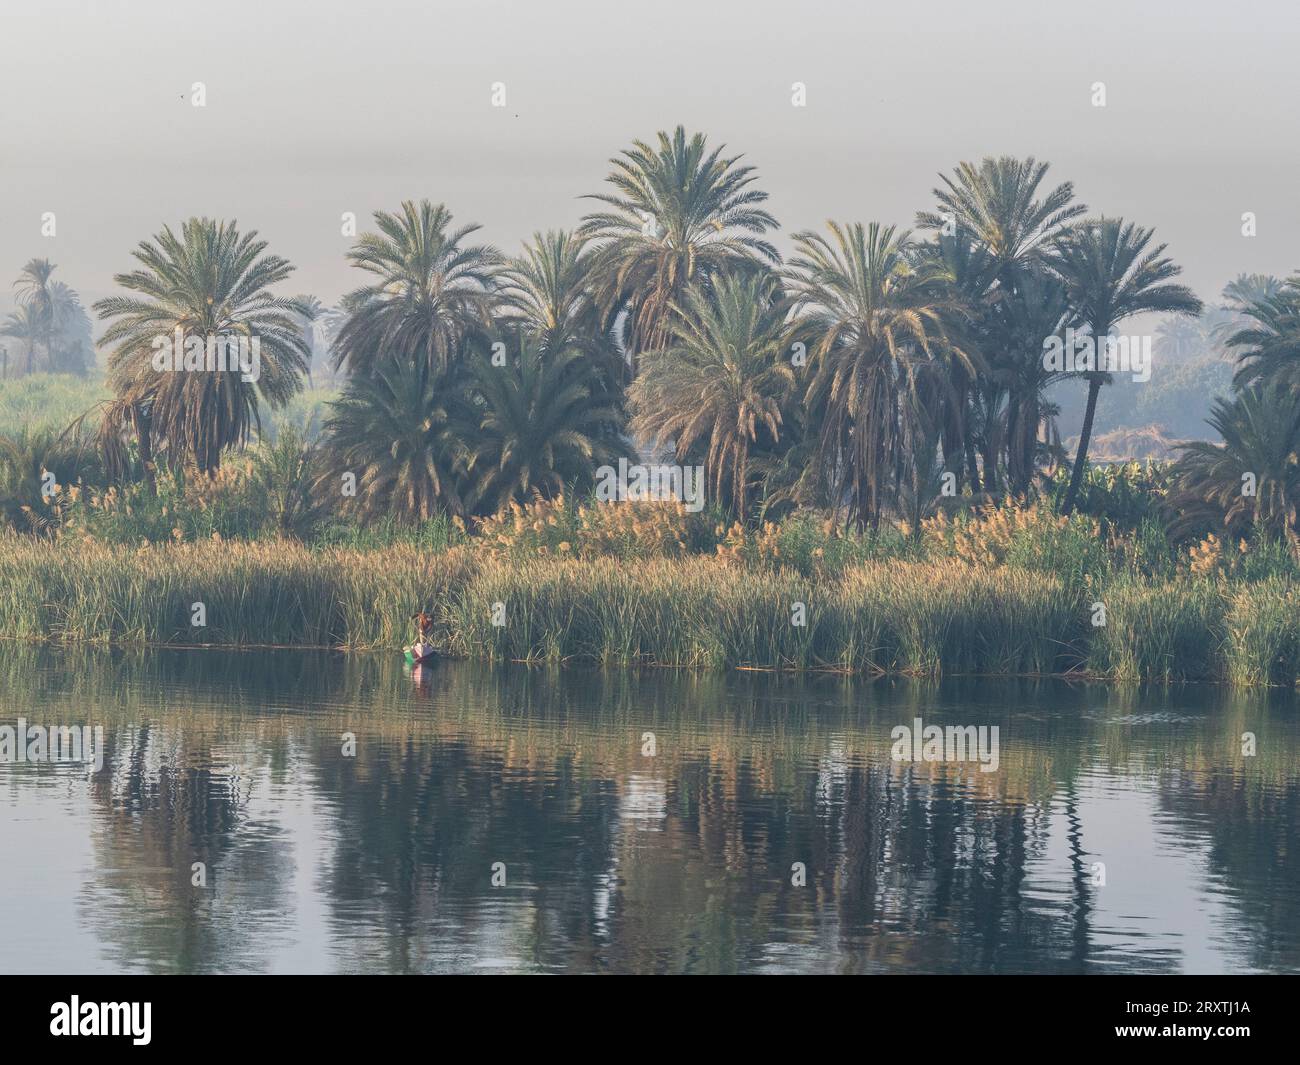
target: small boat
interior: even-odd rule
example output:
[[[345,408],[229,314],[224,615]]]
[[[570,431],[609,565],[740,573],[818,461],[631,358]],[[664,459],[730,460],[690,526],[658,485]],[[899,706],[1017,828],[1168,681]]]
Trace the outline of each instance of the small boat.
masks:
[[[405,650],[405,658],[408,663],[414,665],[426,664],[432,661],[436,655],[436,650],[430,643],[418,642]]]

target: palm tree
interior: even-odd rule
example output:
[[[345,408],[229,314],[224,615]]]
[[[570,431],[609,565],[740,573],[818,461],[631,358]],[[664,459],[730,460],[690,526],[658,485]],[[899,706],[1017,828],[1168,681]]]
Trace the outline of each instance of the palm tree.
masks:
[[[1004,156],[999,158],[985,157],[978,166],[965,161],[955,168],[953,177],[939,175],[944,187],[932,190],[944,213],[920,212],[916,220],[921,229],[941,230],[949,224],[969,233],[992,257],[995,277],[1008,284],[1012,271],[1034,257],[1073,219],[1086,212],[1086,205],[1073,204],[1073,183],[1063,182],[1038,200],[1038,190],[1050,164],[1036,162],[1033,156],[1022,160]]]
[[[1280,293],[1287,283],[1271,275],[1242,273],[1225,285],[1221,295],[1226,306],[1239,313],[1244,313],[1252,306]]]
[[[52,338],[57,337],[57,355],[52,357],[50,369],[56,372],[69,372],[84,376],[93,357],[93,344],[90,318],[82,304],[78,293],[63,282],[52,282],[49,286],[50,306],[52,325]]]
[[[979,353],[990,372],[973,381],[953,380],[959,391],[958,408],[970,408],[965,423],[967,460],[973,489],[980,489],[974,458],[977,443],[983,455],[983,492],[992,495],[998,491],[998,460],[1001,449],[1012,444],[1001,435],[1014,399],[1007,393],[1006,378],[1021,375],[1027,368],[1019,357],[1011,367],[1005,365],[1010,352],[1023,346],[1023,339],[1008,333],[1013,317],[996,313],[1001,302],[1015,298],[1023,276],[1038,268],[1045,248],[1070,220],[1087,211],[1084,205],[1073,203],[1073,184],[1065,182],[1039,196],[1049,166],[1030,157],[1023,160],[1003,156],[958,164],[952,176],[940,175],[942,186],[933,190],[942,212],[920,212],[918,226],[941,232],[940,243],[970,248],[963,261],[947,250],[943,258],[960,268],[956,273],[956,296],[969,306],[972,320],[962,339],[970,351]],[[1023,485],[1023,469],[1014,478]]]
[[[986,448],[994,436],[981,417],[989,397],[980,402],[981,386],[989,385],[988,354],[998,350],[991,334],[991,295],[996,289],[996,264],[986,246],[974,238],[970,231],[960,226],[951,233],[941,233],[932,241],[918,246],[917,255],[926,270],[946,292],[946,299],[962,311],[955,323],[959,329],[959,347],[978,356],[980,374],[968,373],[959,361],[948,367],[948,391],[939,414],[939,431],[945,467],[956,474],[959,483],[967,477],[973,493],[980,492],[980,473],[976,450],[982,442]],[[986,460],[986,470],[993,465]]]
[[[1300,393],[1274,386],[1252,386],[1230,399],[1216,399],[1208,422],[1224,440],[1220,445],[1200,440],[1180,446],[1183,453],[1173,470],[1174,488],[1172,500],[1182,517],[1173,532],[1185,532],[1210,514],[1216,524],[1232,535],[1240,535],[1252,526],[1274,536],[1295,537],[1297,506],[1300,502],[1300,466],[1296,463],[1300,446]]]
[[[316,337],[315,324],[326,312],[326,307],[320,299],[310,294],[304,294],[297,297],[297,301],[302,305],[303,309],[299,324],[308,353],[307,383],[310,388],[312,384],[312,373],[316,366]]]
[[[47,259],[34,259],[25,264],[14,286],[20,302],[30,308],[35,322],[39,327],[46,351],[47,361],[52,369],[54,364],[52,341],[54,326],[54,308],[51,287],[51,278],[56,266]],[[28,374],[33,373],[33,349],[29,345],[28,358]]]
[[[112,321],[101,340],[112,347],[108,361],[110,383],[118,400],[105,413],[115,423],[104,428],[108,438],[130,425],[138,432],[147,427],[149,439],[140,438],[141,456],[149,468],[156,445],[164,446],[172,463],[189,463],[209,476],[219,468],[223,450],[243,445],[260,422],[259,400],[280,408],[300,389],[308,355],[299,324],[306,309],[297,300],[278,298],[268,290],[291,275],[294,267],[280,256],[264,254],[267,245],[253,230],[243,236],[235,224],[191,217],[176,235],[169,226],[151,240],[142,241],[133,254],[141,267],[115,276],[115,282],[134,295],[105,298],[93,305],[101,320]],[[260,364],[256,381],[246,380],[238,368],[159,370],[154,367],[158,339],[181,340],[231,338],[258,343]]]
[[[330,468],[318,492],[336,494],[347,508],[355,508],[363,519],[392,515],[404,520],[426,520],[441,512],[464,514],[458,476],[465,454],[447,397],[421,366],[397,360],[377,363],[372,374],[349,378],[340,397],[332,403],[323,427],[322,443]]]
[[[1117,219],[1101,218],[1072,228],[1053,242],[1050,264],[1065,283],[1076,320],[1088,328],[1097,345],[1103,345],[1115,326],[1133,315],[1149,312],[1198,315],[1203,305],[1187,286],[1169,283],[1182,269],[1164,255],[1166,244],[1149,247],[1154,232]],[[1077,453],[1062,509],[1064,516],[1073,511],[1082,479],[1100,388],[1109,381],[1109,374],[1099,370],[1088,371],[1089,391]]]
[[[13,337],[25,342],[27,351],[27,375],[32,374],[34,369],[34,356],[36,344],[44,335],[44,325],[38,313],[31,304],[19,304],[16,310],[8,315],[6,322],[0,329],[0,334]]]
[[[994,361],[992,375],[1005,390],[1006,404],[999,417],[998,436],[1005,447],[1010,490],[1022,498],[1027,494],[1044,451],[1055,434],[1052,412],[1056,409],[1046,398],[1047,391],[1062,375],[1047,368],[1043,356],[1045,338],[1061,335],[1070,320],[1071,309],[1065,284],[1034,262],[1018,270],[1016,288],[992,310],[998,333],[1007,344]]]
[[[316,322],[316,334],[319,338],[322,352],[321,369],[332,380],[337,379],[336,361],[334,357],[338,337],[349,316],[345,307],[340,304],[322,308]]]
[[[722,158],[723,144],[710,152],[701,133],[689,137],[680,125],[671,136],[661,130],[657,149],[639,140],[611,161],[614,169],[607,179],[616,192],[587,196],[613,208],[585,216],[581,234],[601,241],[595,274],[597,300],[610,321],[625,311],[624,342],[634,376],[641,353],[666,346],[672,339],[674,305],[685,306],[685,293],[693,285],[707,288],[713,277],[724,270],[776,264],[779,254],[761,235],[778,223],[761,205],[768,195],[754,187],[754,167],[738,165],[741,157]]]
[[[97,445],[108,478],[112,483],[125,484],[134,480],[135,466],[131,452],[131,443],[136,443],[141,477],[150,496],[157,495],[156,470],[153,449],[152,410],[153,396],[145,394],[128,397],[115,397],[82,415],[83,420],[99,413]]]
[[[672,438],[680,462],[699,444],[707,447],[704,464],[712,492],[717,500],[727,499],[734,514],[743,521],[748,513],[752,451],[763,446],[770,452],[780,440],[784,409],[795,391],[795,372],[786,357],[786,306],[775,278],[754,275],[718,277],[711,298],[697,289],[689,291],[683,306],[674,307],[674,338],[670,347],[647,355],[629,393],[634,434],[657,447]]]
[[[0,333],[27,341],[27,374],[34,372],[35,349],[38,340],[46,349],[46,369],[52,372],[85,373],[92,345],[90,322],[77,293],[69,285],[49,279],[56,267],[45,260],[33,260],[28,263],[15,287],[20,289],[18,308],[0,329]]]
[[[939,454],[939,430],[926,417],[920,417],[911,423],[913,438],[908,446],[911,456],[910,468],[900,481],[897,508],[913,542],[920,542],[922,535],[922,523],[937,510],[943,487],[943,475],[947,472]]]
[[[1254,297],[1252,301],[1241,305],[1241,321],[1239,327],[1227,340],[1228,347],[1239,349],[1237,358],[1240,365],[1235,377],[1236,387],[1245,387],[1257,381],[1276,384],[1294,392],[1300,392],[1300,274],[1278,287]]]
[[[570,488],[582,489],[593,482],[596,468],[630,454],[616,432],[624,422],[619,406],[600,397],[598,371],[577,349],[545,350],[521,336],[510,338],[514,357],[503,367],[479,352],[471,364],[471,395],[477,420],[467,469],[473,480],[472,497],[475,506],[495,512],[512,500],[523,500],[535,494],[553,497]]]
[[[561,230],[534,234],[533,244],[525,244],[523,254],[508,261],[501,271],[499,297],[506,308],[513,312],[541,347],[561,349],[581,340],[589,333],[597,314],[589,291],[592,251],[587,238]]]
[[[605,381],[605,391],[616,392],[622,385],[622,357],[609,331],[603,328],[602,317],[591,293],[592,269],[595,255],[587,238],[563,230],[535,234],[533,244],[526,244],[522,255],[509,261],[499,274],[501,302],[541,351],[577,349],[593,362]]]
[[[280,429],[274,442],[263,441],[253,456],[252,473],[253,481],[265,503],[267,515],[277,535],[291,539],[301,539],[307,535],[325,513],[330,495],[321,491],[318,482],[322,455],[319,446],[310,442],[304,429],[296,425],[286,425]]]
[[[1221,292],[1221,303],[1207,308],[1199,322],[1200,342],[1206,348],[1231,348],[1231,340],[1240,331],[1251,328],[1255,324],[1248,312],[1254,307],[1267,303],[1270,299],[1284,294],[1287,283],[1271,275],[1242,273],[1225,285]]]
[[[404,200],[397,215],[377,210],[373,216],[380,233],[364,233],[347,255],[353,265],[374,277],[375,281],[348,294],[343,302],[350,315],[338,334],[333,355],[335,367],[354,373],[374,373],[380,362],[395,360],[424,367],[426,372],[437,374],[447,369],[465,339],[487,324],[495,271],[500,261],[499,253],[489,246],[465,243],[481,227],[474,223],[451,231],[452,215],[444,205]]]
[[[62,430],[47,427],[32,429],[24,425],[16,434],[0,435],[0,516],[13,529],[41,534],[53,531],[55,524],[46,493],[46,473],[54,474],[55,484],[67,486],[77,482],[99,483],[102,469],[94,448],[83,436],[80,424],[76,422]]]
[[[843,226],[829,222],[830,240],[807,231],[794,235],[797,256],[790,265],[789,284],[800,333],[810,336],[813,375],[804,400],[808,409],[821,415],[819,453],[835,500],[847,503],[850,516],[861,526],[878,524],[886,488],[900,477],[905,441],[913,435],[907,424],[928,403],[952,401],[950,364],[973,378],[977,363],[948,336],[955,309],[947,292],[914,253],[909,233],[876,224]]]
[[[1162,321],[1156,328],[1156,338],[1161,356],[1181,361],[1191,357],[1201,345],[1203,339],[1201,331],[1187,317],[1175,316]]]

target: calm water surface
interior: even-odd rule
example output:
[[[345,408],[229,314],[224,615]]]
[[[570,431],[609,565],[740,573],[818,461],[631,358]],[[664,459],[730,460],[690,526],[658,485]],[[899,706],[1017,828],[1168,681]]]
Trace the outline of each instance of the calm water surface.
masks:
[[[390,657],[196,651],[73,655],[0,648],[0,724],[103,725],[106,751],[101,772],[70,765],[0,764],[0,972],[122,971],[1217,972],[1300,970],[1300,731],[1292,695],[1242,697],[1212,688],[1157,692],[1033,682],[884,682],[483,667],[451,662],[413,676]],[[927,724],[998,726],[1000,766],[893,762],[890,731],[919,717]],[[192,886],[194,862],[206,864],[207,888]],[[1256,735],[1257,755],[1242,756],[1244,732]],[[795,862],[806,867],[807,885],[793,885]]]

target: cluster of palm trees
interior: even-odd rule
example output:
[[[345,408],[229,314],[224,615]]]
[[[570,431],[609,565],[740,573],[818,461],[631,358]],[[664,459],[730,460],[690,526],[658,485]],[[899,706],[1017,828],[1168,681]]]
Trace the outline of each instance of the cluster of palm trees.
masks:
[[[1199,317],[1173,316],[1162,321],[1155,330],[1155,337],[1162,355],[1178,362],[1221,351],[1237,333],[1251,324],[1249,310],[1281,292],[1286,282],[1271,275],[1242,273],[1223,287],[1218,304],[1207,305]]]
[[[18,306],[0,327],[0,337],[13,338],[21,346],[26,365],[15,359],[11,362],[6,344],[2,369],[5,376],[14,376],[21,370],[30,375],[40,368],[50,371],[85,375],[93,361],[90,320],[75,290],[52,277],[57,266],[47,259],[34,258],[23,267],[14,285]],[[44,365],[37,367],[38,350],[43,357]]]
[[[1211,527],[1238,537],[1254,530],[1295,544],[1300,538],[1300,275],[1285,281],[1264,277],[1243,277],[1227,288],[1228,310],[1217,334],[1239,355],[1233,396],[1215,401],[1209,421],[1223,443],[1197,442],[1186,444],[1175,468],[1175,502],[1179,515],[1178,527],[1189,530]]]
[[[704,467],[714,501],[743,518],[797,505],[827,508],[862,527],[930,506],[942,483],[966,497],[1027,496],[1062,455],[1048,389],[1063,376],[1043,359],[1045,340],[1071,329],[1104,338],[1133,316],[1149,313],[1196,316],[1202,308],[1151,231],[1119,218],[1090,217],[1069,183],[1047,183],[1047,163],[991,157],[941,176],[933,209],[919,213],[915,232],[879,224],[829,222],[823,231],[795,232],[788,260],[773,245],[777,228],[752,166],[680,128],[620,153],[595,208],[575,231],[539,233],[513,258],[476,239],[477,225],[457,225],[446,207],[422,200],[380,213],[347,255],[366,282],[344,298],[331,345],[332,367],[346,378],[312,460],[323,485],[353,482],[348,504],[365,516],[487,513],[514,499],[582,489],[635,443]],[[133,441],[147,478],[156,458],[210,472],[258,426],[259,403],[284,404],[307,372],[315,301],[271,295],[293,267],[231,224],[194,219],[138,246],[138,268],[115,279],[130,295],[100,301],[114,394],[101,434],[110,466],[124,467]],[[262,337],[262,376],[255,383],[222,373],[164,374],[150,368],[151,341],[178,328],[188,333],[237,333]],[[1292,367],[1278,337],[1297,337],[1294,285],[1250,303],[1261,333],[1248,341],[1251,367]],[[1081,373],[1088,390],[1082,432],[1062,508],[1075,506],[1105,371]]]

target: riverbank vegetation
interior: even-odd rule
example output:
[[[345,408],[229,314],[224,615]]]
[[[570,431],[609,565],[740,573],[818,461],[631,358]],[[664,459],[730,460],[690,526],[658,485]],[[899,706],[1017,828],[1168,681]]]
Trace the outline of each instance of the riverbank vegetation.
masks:
[[[913,232],[877,222],[834,221],[790,234],[785,258],[754,167],[680,128],[623,151],[578,229],[538,233],[514,256],[484,243],[444,205],[423,200],[378,213],[347,254],[362,284],[332,310],[308,295],[283,295],[294,266],[237,223],[195,217],[141,242],[115,296],[96,302],[108,374],[94,405],[63,423],[33,420],[23,395],[0,396],[23,421],[0,440],[0,636],[68,641],[400,647],[416,610],[433,610],[442,651],[510,659],[896,672],[1084,673],[1126,679],[1294,684],[1300,436],[1300,278],[1239,277],[1212,311],[1216,333],[1239,359],[1234,394],[1216,402],[1209,421],[1222,442],[1187,445],[1177,463],[1096,467],[1087,461],[1092,428],[1114,374],[1142,368],[1059,363],[1044,354],[1081,338],[1096,347],[1150,315],[1162,315],[1166,356],[1204,309],[1151,229],[1091,211],[1034,159],[990,158],[943,173]],[[7,325],[29,376],[5,388],[42,389],[37,370],[86,372],[83,311],[47,261],[31,261],[19,277],[20,309]],[[603,471],[651,460],[702,471],[703,500],[598,502]],[[214,339],[258,339],[257,365],[223,367],[203,361]],[[1053,388],[1082,385],[1078,444],[1065,451]],[[194,364],[157,363],[158,339],[181,342]],[[1177,359],[1164,357],[1150,372],[1176,373]],[[190,623],[193,603],[205,604],[206,625]]]
[[[1276,546],[1207,541],[1177,558],[1160,535],[1123,533],[1086,514],[1064,518],[1042,505],[926,519],[919,528],[858,533],[803,515],[756,526],[715,524],[677,504],[576,504],[559,499],[511,509],[469,535],[453,520],[427,524],[415,540],[348,546],[210,538],[136,546],[11,536],[0,543],[0,634],[8,638],[98,644],[273,645],[400,649],[409,637],[410,615],[424,609],[434,616],[433,642],[446,655],[522,661],[920,674],[1072,674],[1151,682],[1210,680],[1245,686],[1295,684],[1300,668],[1300,578],[1292,555]]]

